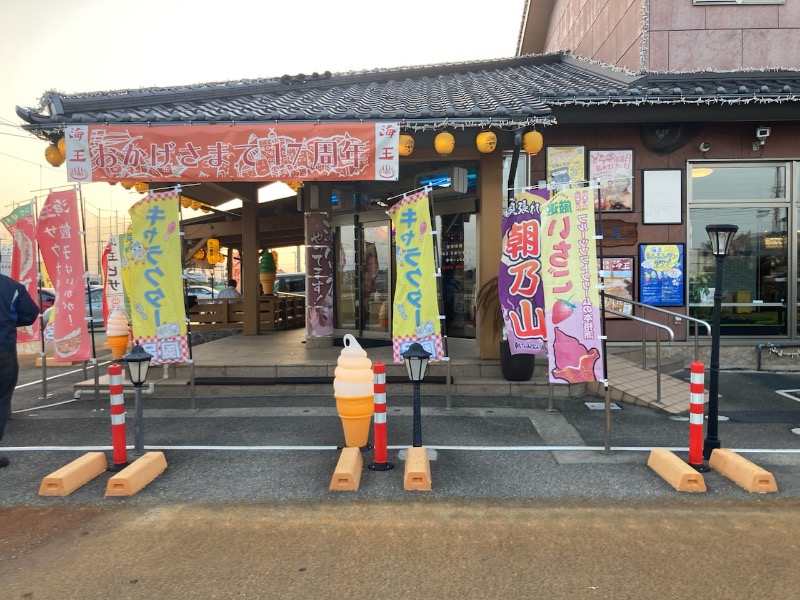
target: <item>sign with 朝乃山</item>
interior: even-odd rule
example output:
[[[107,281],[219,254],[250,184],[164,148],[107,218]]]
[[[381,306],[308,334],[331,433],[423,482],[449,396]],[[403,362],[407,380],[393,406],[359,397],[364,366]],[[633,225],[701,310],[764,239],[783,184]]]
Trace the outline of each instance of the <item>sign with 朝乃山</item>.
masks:
[[[525,190],[509,201],[502,220],[502,254],[498,277],[498,292],[510,353],[515,354],[537,354],[542,355],[547,353],[544,305],[544,292],[541,283],[541,271],[542,263],[540,225],[541,224],[540,207],[549,197],[547,190]]]
[[[130,273],[131,284],[129,290],[131,309],[130,319],[133,327],[134,339],[153,357],[152,364],[183,362],[189,362],[188,340],[181,265],[179,200],[176,190],[149,194],[129,210],[132,225],[131,244],[124,258]]]
[[[430,361],[443,360],[444,352],[439,317],[438,294],[435,273],[433,241],[431,230],[428,189],[407,195],[388,210],[395,233],[397,279],[392,306],[393,310],[392,334],[393,344],[393,362],[403,363],[402,353],[413,343],[418,342],[431,356]]]
[[[306,181],[368,180],[397,181],[399,173],[399,127],[397,123],[235,124],[176,125],[158,126],[136,125],[70,125],[65,130],[67,174],[70,181],[87,182],[136,180],[158,182],[251,181],[301,180]]]
[[[544,290],[549,369],[549,380],[553,383],[577,383],[603,380],[601,304],[598,289],[599,277],[596,252],[593,191],[590,187],[559,192],[542,206],[542,279]]]

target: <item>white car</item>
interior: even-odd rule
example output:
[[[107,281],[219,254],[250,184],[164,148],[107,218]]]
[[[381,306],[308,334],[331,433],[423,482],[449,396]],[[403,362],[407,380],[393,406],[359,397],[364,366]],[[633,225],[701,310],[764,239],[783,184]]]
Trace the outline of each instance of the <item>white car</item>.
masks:
[[[186,291],[186,295],[194,296],[199,299],[207,299],[216,298],[219,292],[208,286],[192,286],[187,286]]]

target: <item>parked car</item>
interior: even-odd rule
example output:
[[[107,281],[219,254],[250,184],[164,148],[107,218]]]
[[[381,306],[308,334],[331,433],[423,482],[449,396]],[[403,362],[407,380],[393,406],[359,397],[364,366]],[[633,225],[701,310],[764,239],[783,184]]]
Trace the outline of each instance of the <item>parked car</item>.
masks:
[[[306,276],[305,273],[278,273],[276,279],[274,288],[274,292],[290,293],[294,294],[305,295]]]
[[[85,293],[86,309],[87,316],[91,315],[95,331],[104,328],[103,315],[103,288],[100,286],[95,286],[91,288],[91,314],[90,311],[90,304],[87,293]],[[44,323],[48,323],[53,309],[52,305],[43,312]]]
[[[208,286],[199,286],[193,285],[191,286],[187,286],[186,291],[186,296],[194,296],[198,299],[207,299],[216,298],[219,292]]]
[[[52,288],[43,288],[39,287],[38,290],[38,302],[40,309],[40,313],[44,312],[51,307],[52,307],[55,301],[55,290]]]

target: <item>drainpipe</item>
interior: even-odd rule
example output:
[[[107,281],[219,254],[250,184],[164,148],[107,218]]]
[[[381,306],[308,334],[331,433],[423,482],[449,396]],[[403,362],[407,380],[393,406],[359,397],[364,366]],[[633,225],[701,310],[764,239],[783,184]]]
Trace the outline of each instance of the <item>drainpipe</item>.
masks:
[[[523,135],[521,130],[515,133],[513,154],[509,174],[509,178],[507,184],[507,200],[511,200],[514,195],[514,184],[516,176],[517,166],[520,153]]]

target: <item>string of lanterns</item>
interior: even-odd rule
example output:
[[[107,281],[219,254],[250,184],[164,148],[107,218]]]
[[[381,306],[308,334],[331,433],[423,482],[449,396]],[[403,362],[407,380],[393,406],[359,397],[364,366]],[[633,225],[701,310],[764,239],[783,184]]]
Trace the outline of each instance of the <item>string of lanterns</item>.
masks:
[[[525,133],[522,140],[522,150],[531,155],[535,155],[543,148],[543,135],[534,129]],[[445,131],[437,134],[434,139],[434,149],[442,156],[447,156],[452,153],[455,148],[455,138],[452,133]],[[479,152],[486,154],[493,152],[497,146],[497,136],[492,130],[486,130],[478,133],[475,140],[476,146]],[[399,138],[399,156],[404,157],[410,156],[415,148],[415,140],[411,134],[401,134]]]

